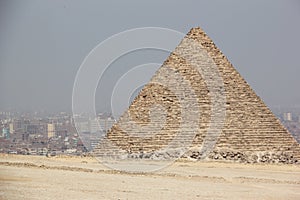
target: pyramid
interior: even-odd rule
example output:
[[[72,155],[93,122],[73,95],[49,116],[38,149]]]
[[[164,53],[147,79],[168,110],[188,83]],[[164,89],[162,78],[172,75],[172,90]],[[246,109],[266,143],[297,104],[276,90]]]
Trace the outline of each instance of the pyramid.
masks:
[[[134,100],[128,109],[113,126],[104,138],[94,150],[94,154],[99,157],[104,156],[121,156],[153,159],[161,157],[180,157],[197,159],[222,160],[251,163],[297,163],[300,159],[300,146],[260,98],[256,94],[223,54],[201,28],[193,28],[184,38]]]

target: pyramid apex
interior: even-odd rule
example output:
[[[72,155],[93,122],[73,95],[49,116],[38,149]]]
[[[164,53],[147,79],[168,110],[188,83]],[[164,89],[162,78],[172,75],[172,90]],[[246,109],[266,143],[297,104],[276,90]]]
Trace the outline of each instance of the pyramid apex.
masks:
[[[202,28],[200,27],[194,27],[192,28],[191,28],[187,35],[197,35],[201,34],[206,35],[206,34]]]
[[[193,39],[197,41],[199,41],[203,40],[204,37],[205,39],[206,40],[212,42],[211,40],[205,32],[201,27],[195,27],[191,29],[190,30],[185,37],[188,38]]]

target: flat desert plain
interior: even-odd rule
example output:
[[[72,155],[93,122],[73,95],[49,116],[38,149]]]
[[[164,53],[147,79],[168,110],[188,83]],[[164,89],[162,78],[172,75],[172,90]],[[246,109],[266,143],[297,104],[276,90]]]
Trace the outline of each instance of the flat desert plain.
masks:
[[[23,199],[99,199],[296,199],[300,200],[300,165],[258,164],[246,164],[200,161],[193,161],[181,160],[174,163],[170,166],[156,172],[148,173],[138,173],[134,174],[130,173],[115,171],[103,166],[95,159],[91,157],[53,157],[12,155],[0,154],[0,199],[18,200]]]

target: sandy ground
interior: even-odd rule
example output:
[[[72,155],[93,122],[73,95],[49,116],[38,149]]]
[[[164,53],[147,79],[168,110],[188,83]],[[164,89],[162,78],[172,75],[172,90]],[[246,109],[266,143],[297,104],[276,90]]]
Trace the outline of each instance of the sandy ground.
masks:
[[[0,199],[117,199],[300,199],[300,165],[274,165],[223,163],[179,161],[164,169],[153,173],[142,173],[134,174],[114,171],[106,168],[93,158],[69,157],[60,158],[56,157],[49,158],[37,156],[3,155],[0,154]]]

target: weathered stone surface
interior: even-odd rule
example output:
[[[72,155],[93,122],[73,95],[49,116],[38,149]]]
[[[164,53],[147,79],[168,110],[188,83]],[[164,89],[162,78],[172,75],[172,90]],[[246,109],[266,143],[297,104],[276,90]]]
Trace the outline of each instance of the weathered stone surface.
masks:
[[[186,41],[191,41],[202,47],[212,59],[222,77],[224,85],[224,94],[226,98],[226,118],[220,135],[212,152],[208,155],[207,159],[216,160],[227,160],[248,163],[295,163],[300,162],[300,146],[270,110],[235,69],[207,35],[199,28],[193,28],[156,73],[149,83],[145,86],[129,108],[108,133],[105,141],[101,141],[99,145],[94,152],[96,156],[111,155],[121,150],[127,158],[165,159],[176,157],[186,149],[163,150],[171,142],[182,142],[182,138],[177,137],[179,130],[183,130],[187,136],[193,133],[195,136],[191,145],[191,149],[182,156],[197,159],[201,158],[200,150],[208,130],[212,113],[211,92],[203,78],[191,64],[175,52],[183,51],[192,57],[204,59],[192,45],[186,45]],[[181,127],[182,119],[181,101],[175,93],[183,94],[182,99],[186,91],[174,77],[165,75],[165,71],[171,69],[186,79],[197,96],[196,109],[201,111],[200,118],[194,121],[197,125],[196,132],[188,127]],[[165,114],[165,118],[157,121],[151,121],[151,109],[154,104],[162,105],[158,109]],[[159,84],[163,80],[167,80],[169,85],[179,89],[175,92],[169,88]],[[128,122],[133,120],[139,128]],[[210,77],[214,79],[214,73]],[[159,127],[160,123],[164,126]]]

